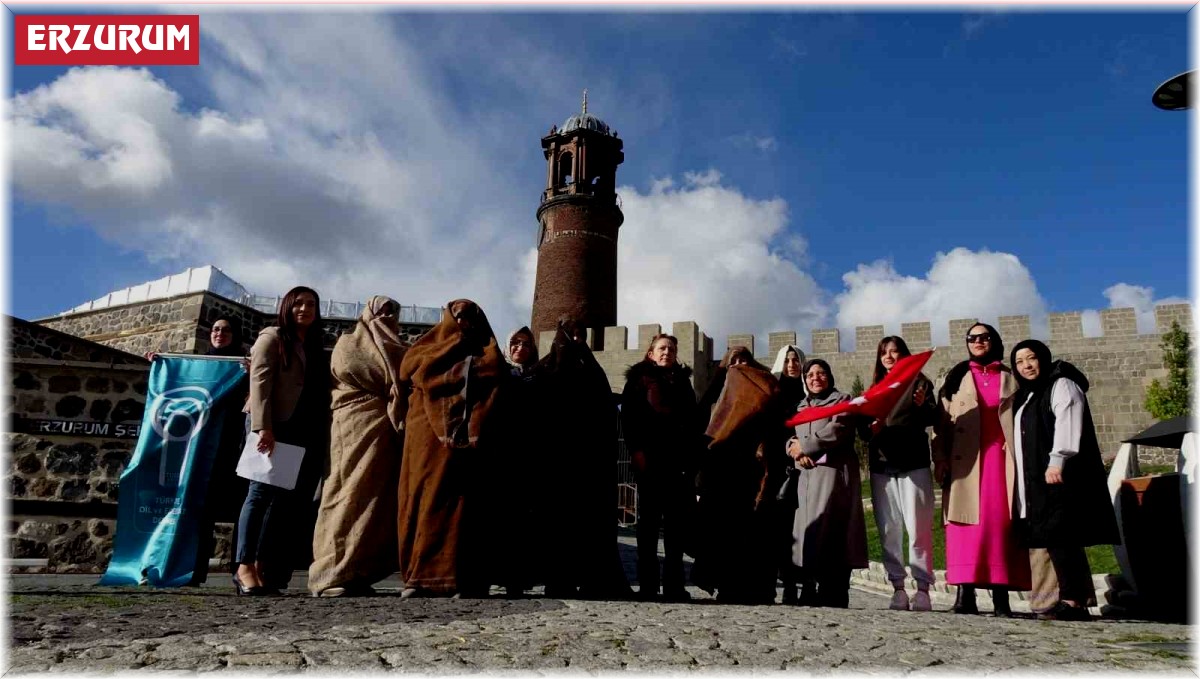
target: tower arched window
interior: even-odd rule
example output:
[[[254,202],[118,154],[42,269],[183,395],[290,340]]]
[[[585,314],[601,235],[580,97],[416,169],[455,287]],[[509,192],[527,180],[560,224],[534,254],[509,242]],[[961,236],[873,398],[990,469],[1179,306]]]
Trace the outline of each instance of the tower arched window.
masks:
[[[564,152],[559,156],[558,175],[560,179],[560,184],[564,185],[572,183],[573,179],[573,155],[569,152]]]

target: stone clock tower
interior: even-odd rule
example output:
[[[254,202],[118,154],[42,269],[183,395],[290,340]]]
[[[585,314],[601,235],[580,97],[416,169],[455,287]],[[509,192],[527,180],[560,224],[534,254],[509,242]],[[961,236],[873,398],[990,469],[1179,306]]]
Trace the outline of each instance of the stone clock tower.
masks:
[[[539,223],[538,258],[531,327],[536,338],[541,332],[555,329],[558,318],[564,314],[572,315],[585,327],[594,329],[596,348],[601,349],[604,327],[617,325],[617,237],[623,218],[615,189],[616,168],[624,161],[623,144],[603,121],[587,112],[587,94],[585,89],[581,113],[568,118],[560,128],[553,128],[541,143],[547,163],[547,185],[536,214]]]

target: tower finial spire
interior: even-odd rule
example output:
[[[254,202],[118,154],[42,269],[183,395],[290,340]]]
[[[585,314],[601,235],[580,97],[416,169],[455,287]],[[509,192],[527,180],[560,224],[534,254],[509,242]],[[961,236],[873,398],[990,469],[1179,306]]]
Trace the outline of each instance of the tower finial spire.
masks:
[[[582,106],[582,114],[587,115],[587,91],[586,87],[583,91]]]

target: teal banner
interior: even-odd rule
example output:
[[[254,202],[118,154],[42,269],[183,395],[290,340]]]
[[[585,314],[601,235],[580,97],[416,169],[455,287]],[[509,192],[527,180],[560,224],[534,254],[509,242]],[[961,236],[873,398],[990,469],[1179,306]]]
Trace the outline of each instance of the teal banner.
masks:
[[[192,578],[198,545],[198,513],[204,501],[227,407],[241,407],[221,401],[241,380],[244,374],[241,358],[159,355],[151,365],[145,411],[137,444],[129,464],[120,478],[117,527],[112,558],[100,585],[148,585],[160,587],[177,587],[188,583]]]

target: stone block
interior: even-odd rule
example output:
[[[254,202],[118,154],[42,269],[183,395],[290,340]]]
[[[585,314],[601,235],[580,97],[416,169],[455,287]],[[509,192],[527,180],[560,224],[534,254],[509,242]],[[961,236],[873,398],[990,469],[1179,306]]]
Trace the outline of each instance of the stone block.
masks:
[[[628,335],[628,329],[624,326],[617,326],[604,328],[604,347],[605,351],[618,351],[627,349]]]
[[[679,360],[689,363],[694,363],[697,354],[702,353],[703,347],[700,333],[697,323],[690,321],[672,323],[672,335],[678,339],[678,352]]]
[[[1051,343],[1068,342],[1083,339],[1082,324],[1082,311],[1050,313],[1048,319]]]
[[[910,323],[902,323],[901,328],[901,336],[905,341],[911,351],[916,352],[928,349],[932,346],[931,324],[928,322],[912,322]]]
[[[795,331],[786,331],[782,332],[771,332],[768,336],[768,345],[767,358],[772,362],[782,348],[789,345],[795,346],[798,344],[797,339],[797,335]]]
[[[812,344],[811,342],[812,353],[816,355],[825,356],[840,353],[840,331],[835,328],[831,329],[815,329],[811,331]]]
[[[1000,316],[998,322],[998,330],[1002,337],[1005,341],[1007,346],[1013,346],[1017,343],[1026,339],[1031,338],[1031,328],[1030,317],[1027,315],[1013,315],[1009,316]]]
[[[755,339],[753,334],[734,334],[728,336],[725,351],[734,346],[744,346],[754,355],[754,343]],[[725,352],[723,350],[722,355],[723,358]]]
[[[1172,321],[1177,321],[1183,329],[1191,332],[1192,319],[1191,304],[1184,304],[1159,305],[1155,307],[1156,332],[1160,334],[1169,331]]]
[[[881,339],[884,335],[884,326],[880,325],[875,325],[871,326],[857,326],[855,333],[856,340],[855,345],[855,350],[859,352],[875,352]]]
[[[49,378],[49,392],[57,394],[71,394],[80,391],[81,387],[81,381],[79,377],[72,375],[56,375]]]
[[[638,342],[637,349],[644,353],[649,350],[651,339],[662,332],[660,324],[640,324],[638,327]]]
[[[970,328],[976,324],[978,320],[974,318],[968,319],[954,319],[949,321],[949,346],[954,347],[965,347],[965,338]]]
[[[1137,335],[1136,316],[1134,308],[1101,309],[1100,314],[1102,333],[1105,338],[1120,337],[1129,337]]]
[[[87,400],[75,395],[68,395],[58,400],[55,406],[55,414],[63,418],[74,418],[81,414],[87,404]]]

